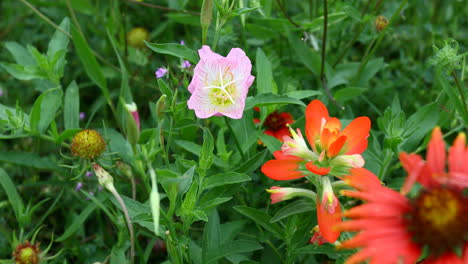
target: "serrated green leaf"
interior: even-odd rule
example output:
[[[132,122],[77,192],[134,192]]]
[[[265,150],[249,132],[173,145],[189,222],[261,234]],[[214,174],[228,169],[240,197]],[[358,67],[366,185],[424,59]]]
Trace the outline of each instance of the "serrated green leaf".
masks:
[[[196,52],[188,48],[187,46],[174,43],[159,44],[157,43],[150,43],[145,41],[145,43],[149,48],[158,53],[162,54],[166,54],[181,58],[186,59],[193,63],[198,63],[199,59],[199,58]]]
[[[238,183],[248,181],[252,179],[246,174],[234,172],[225,172],[227,173],[222,173],[213,175],[205,179],[204,184],[204,189],[208,189],[219,186],[224,185]]]

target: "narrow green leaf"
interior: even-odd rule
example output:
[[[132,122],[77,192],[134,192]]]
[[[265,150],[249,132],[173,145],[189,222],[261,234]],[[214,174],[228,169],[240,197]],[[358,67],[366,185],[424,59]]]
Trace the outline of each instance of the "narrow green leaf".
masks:
[[[360,95],[366,91],[367,89],[368,88],[354,87],[345,87],[335,92],[334,96],[335,100],[343,102],[354,98]]]
[[[211,214],[208,219],[208,221],[205,225],[203,235],[202,254],[203,262],[206,263],[207,261],[208,254],[206,253],[219,247],[221,234],[220,227],[220,223],[219,216],[217,210],[213,210]]]
[[[185,45],[183,45],[172,43],[161,44],[145,42],[148,47],[154,51],[161,54],[166,54],[181,58],[186,59],[192,62],[193,63],[198,63],[199,59],[199,58],[196,52],[190,49]]]
[[[279,225],[275,223],[271,223],[271,216],[264,212],[260,210],[253,208],[245,206],[235,206],[234,209],[240,213],[248,217],[261,226],[265,229],[269,231],[275,236],[279,238],[283,238],[285,234],[284,233],[284,229],[282,229]]]
[[[201,169],[206,170],[210,168],[213,162],[214,154],[214,141],[213,137],[210,132],[207,128],[203,128],[203,144],[200,153],[200,159],[199,163]]]
[[[16,64],[8,63],[0,63],[0,67],[4,68],[5,70],[15,78],[21,80],[43,79],[45,79],[45,76],[41,73],[37,67],[38,66],[24,66]]]
[[[64,103],[64,123],[65,129],[74,129],[79,128],[79,107],[80,103],[79,98],[79,89],[75,81],[72,81],[66,90],[65,94]]]
[[[301,213],[306,212],[315,211],[316,209],[315,203],[309,200],[298,200],[291,203],[289,203],[283,207],[272,217],[270,221],[274,223],[287,217],[292,215]]]
[[[73,42],[77,53],[89,78],[101,89],[101,91],[108,102],[110,101],[110,94],[107,86],[107,82],[100,65],[98,63],[87,42],[77,29],[73,25],[71,28]]]
[[[21,197],[17,191],[14,183],[13,182],[7,174],[1,167],[0,169],[0,183],[5,191],[6,194],[15,214],[16,218],[17,221],[21,223],[22,216],[24,212],[24,205],[23,201]]]
[[[249,174],[256,170],[258,168],[263,164],[268,153],[268,150],[264,150],[256,154],[251,158],[242,164],[237,168],[234,171],[241,173]]]
[[[69,42],[69,37],[65,35],[62,31],[58,30],[56,30],[51,40],[50,40],[47,52],[47,57],[52,58],[58,51],[63,50],[67,50],[67,49]],[[70,23],[68,17],[65,17],[62,21],[59,26],[62,30],[68,33],[70,28]]]
[[[272,86],[273,79],[272,72],[272,67],[270,62],[261,48],[257,48],[256,59],[256,65],[257,75],[256,79],[257,87],[257,93],[258,95],[268,93],[274,93]]]
[[[209,250],[207,253],[207,264],[212,263],[219,259],[235,254],[243,253],[263,249],[261,245],[255,241],[245,240],[237,240],[224,244],[215,249]]]
[[[247,174],[246,174],[234,172],[228,172],[224,173],[221,173],[213,175],[205,179],[204,184],[204,189],[208,189],[219,186],[243,182],[252,180],[251,179]]]
[[[282,143],[281,141],[280,141],[276,138],[272,136],[268,135],[262,133],[259,137],[262,142],[268,149],[272,154],[276,151],[280,150]]]
[[[301,90],[297,91],[292,91],[285,94],[287,96],[292,98],[299,99],[299,100],[311,97],[324,95],[323,94],[323,92],[314,90]]]
[[[22,166],[40,169],[58,171],[63,171],[63,169],[58,166],[56,161],[49,157],[41,157],[37,154],[32,152],[18,152],[4,151],[0,151],[0,161],[7,162],[15,164]]]
[[[249,109],[254,107],[255,106],[263,106],[276,105],[293,104],[300,105],[305,107],[305,105],[301,100],[284,95],[277,95],[269,93],[263,93],[265,94],[260,94],[254,97],[248,97],[246,102],[245,109]]]
[[[56,239],[57,242],[61,242],[65,240],[74,234],[79,228],[83,226],[84,223],[91,213],[96,209],[97,205],[94,203],[89,203],[87,207],[73,220],[71,226],[67,227],[65,231],[61,236]]]

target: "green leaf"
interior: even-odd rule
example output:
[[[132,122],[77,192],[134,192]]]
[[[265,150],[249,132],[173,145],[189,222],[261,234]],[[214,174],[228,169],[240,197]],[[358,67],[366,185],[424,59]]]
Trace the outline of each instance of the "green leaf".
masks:
[[[263,144],[266,145],[266,146],[270,152],[271,153],[273,154],[275,151],[280,150],[282,143],[281,141],[280,141],[276,138],[272,136],[262,133],[259,137]]]
[[[251,179],[247,174],[246,174],[234,172],[228,172],[224,173],[221,173],[213,175],[205,179],[204,184],[204,189],[208,189],[219,186],[243,182],[252,180]]]
[[[133,152],[129,143],[120,133],[113,129],[106,129],[105,131],[101,131],[106,141],[109,140],[108,148],[109,152],[116,152],[122,159],[124,161],[129,164],[133,164]]]
[[[39,133],[43,133],[47,129],[51,122],[55,119],[56,113],[60,107],[62,103],[62,99],[63,93],[61,88],[54,88],[56,89],[51,89],[41,94],[35,102],[31,111],[30,116],[30,120],[31,128],[38,131]]]
[[[36,63],[34,59],[27,50],[26,48],[16,42],[12,42],[8,41],[9,42],[5,42],[5,47],[11,54],[15,60],[17,64],[21,65],[22,66],[36,66]]]
[[[211,250],[215,249],[219,246],[220,242],[221,233],[220,228],[220,223],[219,216],[217,210],[213,210],[211,214],[208,219],[208,221],[205,225],[203,235],[202,253],[203,263],[207,263],[206,262],[208,255],[209,250]]]
[[[210,131],[206,128],[203,128],[203,144],[200,153],[200,168],[204,170],[206,170],[210,168],[213,162],[214,152],[214,141]]]
[[[193,154],[197,156],[200,156],[200,151],[201,153],[202,146],[199,145],[190,141],[182,140],[174,140],[175,143],[179,146]],[[224,161],[219,158],[215,156],[214,157],[213,162],[216,166],[221,167],[227,167],[227,165]]]
[[[257,87],[257,94],[274,93],[276,92],[272,90],[273,85],[272,84],[273,80],[272,71],[272,67],[270,62],[261,48],[257,48],[256,59],[256,65],[257,75],[256,79]]]
[[[245,206],[235,206],[234,208],[235,210],[251,219],[265,229],[269,231],[275,236],[278,238],[284,238],[285,234],[284,233],[284,229],[282,229],[279,225],[275,223],[271,223],[271,216],[264,212],[260,210],[253,208]]]
[[[414,114],[408,118],[405,124],[405,131],[409,134],[408,138],[401,143],[402,150],[409,152],[414,151],[419,142],[424,138],[424,136],[436,126],[438,122],[440,113],[439,107],[436,103],[432,103],[421,108]]]
[[[292,98],[299,99],[299,100],[311,97],[324,95],[322,94],[324,93],[320,91],[310,90],[301,90],[299,91],[295,91],[287,92],[285,95]]]
[[[15,78],[21,80],[43,79],[47,78],[41,73],[37,67],[38,66],[24,66],[16,64],[6,63],[0,63],[0,66],[3,68],[10,74]]]
[[[221,258],[236,254],[248,252],[263,249],[261,245],[255,241],[245,240],[237,240],[221,245],[217,248],[210,250],[206,253],[207,258],[206,259],[206,264],[212,263]]]
[[[321,66],[321,60],[320,56],[317,51],[311,50],[310,46],[307,46],[305,42],[298,38],[295,34],[291,32],[288,36],[289,43],[296,55],[296,58],[308,69],[317,76],[321,75],[320,74]]]
[[[340,101],[342,102],[347,101],[361,95],[361,94],[367,90],[367,88],[353,87],[345,87],[347,88],[343,88],[337,91],[334,95],[335,100]]]
[[[456,88],[449,83],[447,79],[443,74],[441,70],[436,71],[436,83],[444,90],[448,97],[450,102],[453,104],[458,113],[462,118],[465,124],[465,126],[468,125],[468,113],[463,104],[463,102]]]
[[[24,212],[24,205],[23,201],[21,197],[17,191],[15,185],[8,175],[7,174],[1,167],[0,169],[0,183],[5,191],[6,194],[15,214],[16,218],[16,219],[20,224],[21,227],[22,225],[22,216]]]
[[[161,44],[155,43],[150,43],[145,41],[145,43],[149,48],[158,53],[162,54],[166,54],[181,58],[186,59],[193,63],[198,63],[199,59],[199,58],[196,52],[190,49],[185,45],[183,45],[172,43]]]
[[[57,242],[61,242],[65,240],[74,234],[78,229],[82,227],[84,223],[91,213],[96,209],[97,205],[94,203],[89,203],[87,207],[73,220],[71,226],[67,227],[65,231],[61,236],[56,239]]]
[[[172,91],[163,79],[159,78],[157,81],[159,89],[161,90],[161,92],[167,96],[169,100],[171,100],[173,95],[173,93]]]
[[[52,58],[58,51],[63,50],[67,50],[67,49],[69,42],[69,37],[59,30],[56,30],[51,40],[50,40],[47,52],[47,57]],[[69,33],[70,28],[70,24],[69,20],[66,16],[62,21],[59,26],[62,29],[66,32]]]
[[[306,212],[315,211],[316,209],[315,202],[313,202],[309,200],[296,200],[295,202],[289,203],[283,207],[271,218],[271,222],[273,223],[292,215]]]
[[[56,160],[50,157],[40,157],[38,154],[30,152],[20,152],[4,151],[0,151],[0,161],[7,162],[15,164],[22,166],[29,167],[37,169],[51,170],[61,172],[64,170],[58,166]]]
[[[72,129],[79,128],[79,103],[80,105],[79,96],[79,89],[75,81],[72,81],[66,90],[65,94],[64,103],[64,125],[65,129]]]
[[[107,86],[107,82],[100,65],[98,63],[86,40],[80,33],[74,25],[71,28],[73,42],[77,53],[89,78],[101,89],[101,91],[108,102],[110,102],[110,94]]]
[[[293,104],[300,105],[305,107],[306,106],[301,100],[284,95],[277,95],[269,93],[263,93],[265,94],[260,94],[254,97],[248,97],[246,102],[245,109],[249,109],[254,107],[255,106],[263,106],[276,105],[274,106],[289,104]]]
[[[251,158],[242,164],[237,168],[234,171],[241,173],[249,174],[256,170],[258,168],[263,164],[268,153],[268,150],[264,150],[256,154]]]

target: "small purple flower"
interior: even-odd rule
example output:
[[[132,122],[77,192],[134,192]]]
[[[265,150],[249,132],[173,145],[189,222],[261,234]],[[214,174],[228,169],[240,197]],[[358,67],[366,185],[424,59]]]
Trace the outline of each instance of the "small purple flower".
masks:
[[[86,117],[86,116],[85,112],[80,112],[79,115],[79,119],[82,120]]]
[[[90,191],[88,194],[91,196],[94,196],[94,192]],[[90,200],[90,198],[86,197],[86,200]]]
[[[181,67],[185,69],[186,68],[188,68],[192,66],[190,62],[188,60],[184,60],[182,63]]]
[[[75,192],[76,190],[77,192],[82,188],[83,184],[82,182],[78,182],[75,188]]]
[[[159,67],[155,73],[156,77],[157,78],[161,78],[165,76],[168,71],[168,70],[162,67],[160,69]]]
[[[180,43],[180,45],[185,45],[185,44],[184,40],[181,40]]]
[[[88,176],[88,178],[92,176],[92,172],[91,171],[87,171],[85,174],[87,178]]]
[[[0,97],[4,95],[4,92],[1,88],[0,91]]]
[[[98,190],[99,192],[103,190],[103,188],[100,184],[98,187]]]

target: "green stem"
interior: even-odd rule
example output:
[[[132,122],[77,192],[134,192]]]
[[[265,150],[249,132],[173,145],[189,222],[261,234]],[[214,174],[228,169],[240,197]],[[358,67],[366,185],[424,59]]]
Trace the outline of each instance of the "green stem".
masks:
[[[229,131],[230,129],[231,134],[233,137],[237,148],[240,154],[243,161],[245,161],[245,157],[240,144],[236,135],[227,117],[225,115],[224,117],[225,123],[227,124]]]
[[[466,103],[466,99],[465,95],[463,91],[463,87],[461,85],[457,75],[455,71],[456,70],[452,70],[452,72],[451,72],[456,84],[457,89],[461,97],[462,103],[464,107],[464,112],[465,118],[462,119],[465,120],[468,116],[468,108]]]
[[[126,206],[123,200],[115,188],[113,184],[108,184],[105,186],[107,190],[109,190],[116,199],[122,208],[127,224],[128,230],[129,230],[131,247],[131,263],[134,263],[135,251],[135,244],[134,233],[132,223]]]
[[[394,21],[401,12],[401,11],[408,1],[409,0],[403,0],[400,5],[398,9],[394,12],[386,27],[381,31],[375,44],[372,48],[369,54],[365,55],[360,65],[357,73],[354,79],[354,83],[355,82],[360,79],[360,77],[364,68],[367,64],[369,60],[375,52],[379,46],[384,37],[386,32],[390,27]],[[371,43],[368,48],[373,44],[374,43]]]

